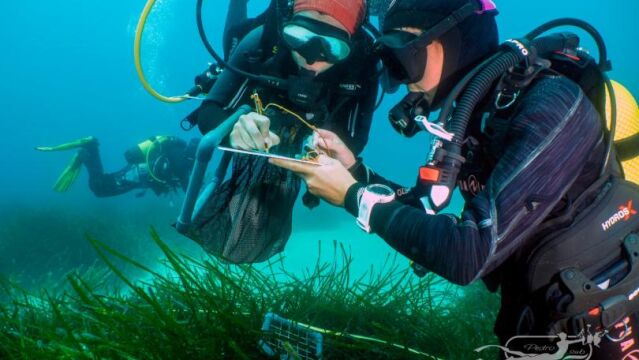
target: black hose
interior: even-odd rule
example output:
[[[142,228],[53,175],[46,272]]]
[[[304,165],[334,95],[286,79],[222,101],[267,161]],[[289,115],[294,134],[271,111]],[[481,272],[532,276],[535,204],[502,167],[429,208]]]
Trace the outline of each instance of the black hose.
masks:
[[[248,79],[253,80],[274,88],[281,89],[286,89],[288,88],[286,80],[278,78],[253,74],[239,69],[229,64],[221,57],[218,54],[211,45],[205,32],[202,20],[202,10],[203,0],[197,0],[196,9],[196,21],[200,38],[201,38],[202,42],[209,53],[215,60],[215,61],[226,69]]]
[[[524,45],[525,40],[520,43],[512,41],[507,49],[502,51],[480,64],[455,87],[447,99],[441,111],[439,121],[446,124],[446,129],[454,134],[453,140],[444,144],[445,153],[441,167],[445,169],[447,186],[454,186],[463,162],[462,147],[470,120],[478,104],[493,87],[494,82],[510,69],[534,56],[543,58],[557,51],[564,51],[578,46],[578,37],[567,34],[557,34],[537,39],[540,34],[557,26],[574,25],[583,29],[594,37],[599,47],[600,55],[600,62],[599,66],[602,72],[607,71],[610,67],[604,43],[600,35],[593,27],[586,23],[575,19],[562,19],[545,24],[530,33],[526,38],[533,46]],[[606,158],[600,174],[604,174],[608,170],[616,128],[617,109],[612,84],[608,78],[604,76],[611,99],[612,118]],[[447,123],[448,116],[455,102],[457,102],[451,120]],[[462,92],[461,99],[456,101]]]
[[[467,128],[473,113],[478,103],[485,97],[492,87],[492,84],[508,70],[525,60],[527,56],[520,51],[505,50],[501,53],[478,73],[470,82],[457,106],[454,111],[453,117],[447,130],[455,135],[452,142],[458,145],[452,147],[453,152],[457,152],[457,148],[461,149],[461,145],[466,135]],[[564,50],[574,41],[573,37],[561,34],[539,38],[532,41],[531,49],[535,49],[537,56],[543,57],[557,50]]]
[[[604,80],[609,93],[611,109],[611,123],[608,136],[609,136],[606,153],[605,160],[601,171],[600,176],[606,173],[610,160],[616,132],[617,122],[617,106],[614,87],[613,87],[612,83],[608,77],[604,75]],[[605,127],[605,121],[604,124]]]
[[[599,50],[599,67],[603,73],[611,70],[611,65],[608,59],[606,44],[598,30],[585,21],[573,18],[559,18],[561,19],[554,20],[542,25],[535,29],[525,36],[529,40],[533,40],[545,32],[561,26],[573,26],[583,30],[592,36],[596,43]]]
[[[440,110],[438,121],[441,124],[445,124],[449,118],[451,112],[453,108],[454,104],[457,100],[459,96],[466,88],[469,82],[472,81],[479,72],[484,69],[485,66],[493,61],[503,53],[500,52],[493,55],[484,61],[470,72],[455,86],[446,99]]]
[[[477,105],[486,95],[490,90],[494,81],[503,75],[504,72],[522,61],[521,53],[509,52],[505,52],[482,70],[473,80],[468,86],[467,89],[459,102],[454,112],[448,131],[455,135],[453,141],[454,143],[461,144],[466,136],[466,130],[472,115]]]

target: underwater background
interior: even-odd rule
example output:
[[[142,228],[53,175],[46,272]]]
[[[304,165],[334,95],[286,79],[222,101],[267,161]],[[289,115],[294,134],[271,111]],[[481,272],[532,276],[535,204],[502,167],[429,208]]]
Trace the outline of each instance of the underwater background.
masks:
[[[145,92],[138,80],[133,63],[133,43],[135,28],[145,1],[82,1],[78,0],[52,1],[0,1],[0,183],[0,276],[15,279],[26,288],[56,287],[70,270],[92,266],[99,258],[86,238],[88,234],[153,268],[164,255],[148,235],[151,226],[169,246],[198,258],[205,254],[195,243],[177,234],[170,225],[176,220],[183,194],[157,198],[150,192],[139,199],[136,191],[114,198],[98,199],[88,190],[86,170],[68,193],[58,194],[50,189],[72,153],[40,153],[33,150],[35,146],[56,144],[91,135],[99,138],[105,171],[115,171],[125,165],[124,151],[151,136],[159,134],[176,135],[186,139],[200,136],[196,129],[185,133],[178,123],[198,105],[197,100],[175,105],[158,102]],[[596,1],[592,0],[541,0],[533,1],[497,0],[501,39],[518,37],[544,22],[560,17],[576,17],[590,22],[603,34],[613,66],[612,78],[624,84],[635,94],[639,94],[639,28],[636,24],[639,13],[639,1],[629,0]],[[150,83],[163,94],[177,95],[192,87],[193,77],[201,72],[211,60],[197,35],[194,1],[159,0],[150,16],[143,38],[143,66]],[[382,267],[393,252],[380,238],[364,234],[345,211],[324,204],[310,212],[298,202],[294,212],[293,233],[284,254],[284,264],[291,273],[300,274],[317,262],[321,242],[323,259],[332,259],[334,240],[344,244],[353,259],[353,278],[373,267]],[[396,94],[387,96],[375,116],[368,145],[363,154],[366,163],[378,172],[402,184],[412,184],[428,150],[429,138],[422,133],[408,140],[394,132],[387,120],[387,111],[405,94],[403,89]],[[221,38],[228,1],[210,0],[204,3],[204,20],[208,35],[216,49],[221,49]],[[268,4],[268,0],[250,0],[250,17],[259,14]],[[596,51],[593,42],[585,35],[584,47]],[[458,212],[462,206],[458,198],[449,211]]]

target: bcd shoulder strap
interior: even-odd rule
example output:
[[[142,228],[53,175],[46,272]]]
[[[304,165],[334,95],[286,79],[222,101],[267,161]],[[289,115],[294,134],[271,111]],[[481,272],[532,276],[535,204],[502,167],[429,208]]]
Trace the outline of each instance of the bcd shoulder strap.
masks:
[[[488,117],[483,127],[483,133],[486,138],[485,145],[485,151],[490,161],[496,164],[497,159],[501,158],[505,147],[510,123],[513,118],[521,99],[523,98],[533,82],[537,79],[545,72],[551,68],[551,64],[548,60],[537,58],[534,63],[524,68],[515,68],[508,72],[504,73],[495,89],[494,102],[491,107]]]

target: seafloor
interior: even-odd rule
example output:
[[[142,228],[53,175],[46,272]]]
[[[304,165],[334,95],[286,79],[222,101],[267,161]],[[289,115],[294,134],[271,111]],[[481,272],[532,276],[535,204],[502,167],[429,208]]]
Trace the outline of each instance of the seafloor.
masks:
[[[153,227],[145,238],[145,256],[140,256],[132,235],[125,230],[118,231],[106,220],[71,217],[59,211],[24,211],[4,217],[0,235],[17,241],[3,243],[20,244],[20,248],[3,246],[0,274],[9,274],[10,258],[31,259],[32,269],[0,279],[0,358],[19,359],[257,359],[268,358],[258,345],[261,340],[270,341],[279,334],[261,330],[265,316],[269,312],[314,327],[301,332],[323,332],[323,359],[476,359],[475,347],[497,343],[491,333],[499,298],[477,285],[462,290],[431,274],[421,279],[413,275],[404,258],[389,256],[383,267],[354,272],[352,252],[336,241],[324,242],[321,260],[307,259],[307,271],[292,273],[282,258],[274,259],[270,263],[252,266],[228,265],[213,257],[195,256],[163,241]],[[65,272],[45,271],[46,257],[57,252],[46,250],[61,240],[54,237],[75,234],[83,222],[90,223],[90,234],[70,241],[71,249],[53,261],[57,264],[67,262]],[[312,359],[294,337],[277,342],[280,352],[290,359]],[[100,260],[88,265],[86,259]],[[491,358],[488,353],[482,353],[482,358]]]

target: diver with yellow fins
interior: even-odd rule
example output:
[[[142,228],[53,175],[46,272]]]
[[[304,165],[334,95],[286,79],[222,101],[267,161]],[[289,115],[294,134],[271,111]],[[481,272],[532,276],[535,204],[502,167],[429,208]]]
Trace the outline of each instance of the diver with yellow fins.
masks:
[[[144,190],[137,196],[142,196],[147,189],[152,190],[158,196],[182,189],[186,189],[199,139],[194,139],[189,142],[173,136],[154,136],[142,142],[125,152],[125,156],[127,163],[123,168],[115,172],[109,173],[104,172],[99,150],[99,144],[97,138],[91,136],[67,143],[51,147],[36,147],[35,150],[47,152],[77,150],[70,162],[58,178],[53,188],[56,192],[67,192],[80,174],[83,165],[87,168],[89,175],[89,186],[92,192],[98,197],[108,197],[117,196],[135,190]]]
[[[60,175],[52,188],[57,192],[67,192],[77,179],[84,164],[89,173],[89,188],[98,197],[108,197],[120,195],[136,189],[144,190],[151,189],[157,196],[181,189],[186,190],[199,139],[192,140],[187,144],[184,140],[171,136],[154,136],[129,149],[125,154],[127,165],[118,171],[111,173],[104,173],[98,147],[98,141],[93,135],[67,143],[51,147],[37,146],[35,150],[47,152],[79,149]],[[210,91],[221,73],[221,68],[216,64],[212,64],[202,73],[195,77],[195,86],[182,97],[165,97],[152,90],[146,81],[141,67],[140,48],[142,29],[154,2],[149,1],[139,25],[134,55],[139,76],[145,88],[161,100],[176,103]],[[230,0],[223,37],[225,59],[230,54],[246,32],[255,27],[254,23],[263,22],[262,15],[254,19],[247,18],[249,0]]]

